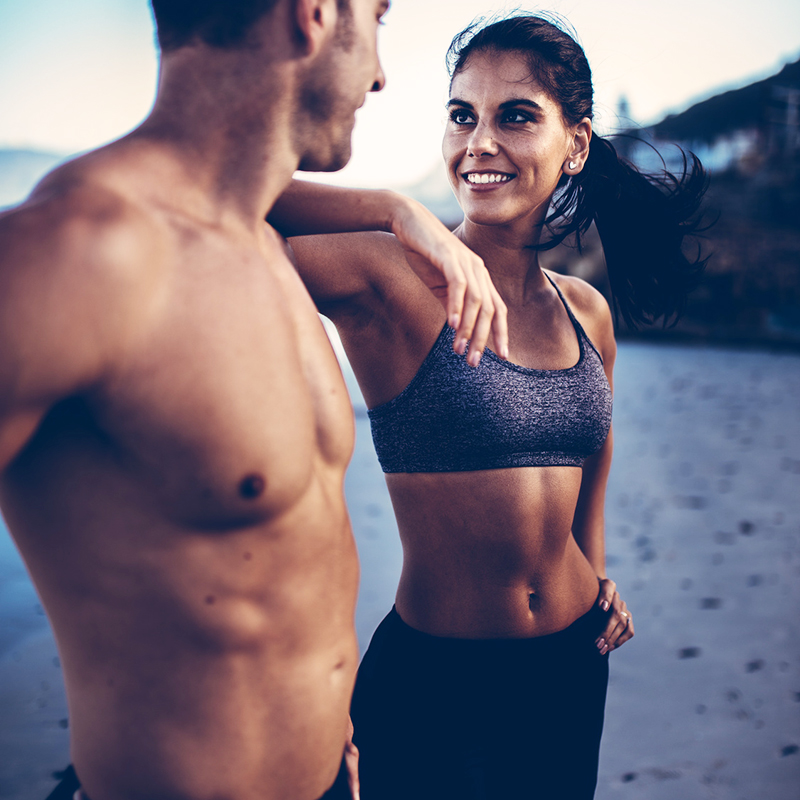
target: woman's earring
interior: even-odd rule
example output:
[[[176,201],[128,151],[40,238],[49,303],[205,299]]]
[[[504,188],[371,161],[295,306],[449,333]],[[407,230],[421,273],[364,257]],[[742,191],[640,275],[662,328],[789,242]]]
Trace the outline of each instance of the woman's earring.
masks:
[[[577,164],[576,162],[572,161],[570,161],[568,165],[568,168],[572,170],[576,168]]]

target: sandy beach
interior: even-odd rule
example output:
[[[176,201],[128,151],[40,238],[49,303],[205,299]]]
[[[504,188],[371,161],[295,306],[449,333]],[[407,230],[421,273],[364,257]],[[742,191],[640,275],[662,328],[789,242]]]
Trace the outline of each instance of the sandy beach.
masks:
[[[622,342],[618,354],[614,419],[616,449],[607,502],[608,568],[636,619],[636,638],[613,655],[597,800],[796,800],[800,793],[800,398],[800,355]],[[67,766],[69,725],[57,652],[44,614],[8,534],[0,530],[0,799],[42,800],[55,784],[54,773]],[[365,408],[350,375],[357,420],[357,445],[345,485],[362,563],[362,583],[356,620],[362,652],[375,626],[391,606],[402,558],[388,495],[371,444]]]

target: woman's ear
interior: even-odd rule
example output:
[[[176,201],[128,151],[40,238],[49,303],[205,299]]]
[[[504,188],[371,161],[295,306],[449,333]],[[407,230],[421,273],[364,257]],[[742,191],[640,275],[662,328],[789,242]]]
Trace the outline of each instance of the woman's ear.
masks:
[[[592,122],[588,117],[584,117],[578,124],[573,131],[570,149],[562,167],[563,172],[568,175],[573,175],[577,174],[582,170],[589,155],[589,149],[592,133]]]

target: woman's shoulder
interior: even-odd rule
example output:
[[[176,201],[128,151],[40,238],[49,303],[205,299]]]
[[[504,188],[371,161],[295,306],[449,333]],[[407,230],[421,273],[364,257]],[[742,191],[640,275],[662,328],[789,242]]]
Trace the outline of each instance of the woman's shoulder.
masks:
[[[548,270],[544,270],[547,276],[555,283],[574,312],[585,316],[602,318],[606,316],[610,319],[610,309],[607,301],[603,294],[583,279],[575,276],[566,275]]]
[[[613,359],[616,349],[613,320],[608,301],[603,294],[584,280],[575,276],[564,275],[546,270],[546,274],[555,282],[573,313],[594,345],[598,348],[604,360]]]

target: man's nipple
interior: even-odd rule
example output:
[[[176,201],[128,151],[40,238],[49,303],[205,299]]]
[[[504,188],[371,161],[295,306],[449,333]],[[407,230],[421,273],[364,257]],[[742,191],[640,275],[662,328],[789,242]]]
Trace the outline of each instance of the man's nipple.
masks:
[[[249,500],[257,499],[264,493],[266,486],[266,482],[263,476],[257,473],[252,473],[243,478],[239,485],[239,493],[242,498]]]

